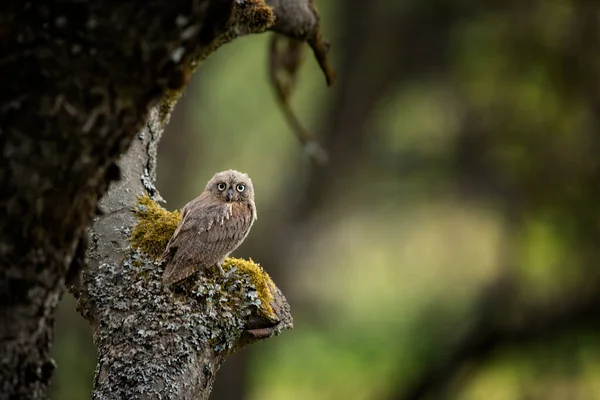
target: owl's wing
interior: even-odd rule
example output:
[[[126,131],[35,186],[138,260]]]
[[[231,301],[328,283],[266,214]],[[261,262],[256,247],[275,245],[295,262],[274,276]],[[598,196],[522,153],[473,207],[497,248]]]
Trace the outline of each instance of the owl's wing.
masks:
[[[186,218],[189,214],[189,203],[182,209],[182,217],[180,222],[168,242],[165,249],[162,254],[157,260],[157,264],[161,264],[170,259],[173,254],[175,249],[174,242],[179,235],[184,226],[190,224],[186,224]]]
[[[163,275],[163,283],[168,284],[176,283],[187,278],[200,269],[212,267],[236,247],[246,236],[253,221],[253,216],[250,211],[244,212],[231,204],[223,203],[219,203],[211,205],[191,205],[183,210],[182,220],[169,242],[161,259],[169,260]]]

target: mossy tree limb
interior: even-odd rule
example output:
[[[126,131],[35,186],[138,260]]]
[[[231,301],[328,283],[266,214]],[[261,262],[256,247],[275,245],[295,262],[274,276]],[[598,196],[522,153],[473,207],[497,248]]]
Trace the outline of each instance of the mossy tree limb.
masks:
[[[208,398],[218,368],[231,353],[255,341],[269,337],[292,325],[292,320],[286,300],[265,272],[253,262],[230,258],[225,262],[226,277],[221,277],[217,270],[202,271],[178,288],[169,289],[161,283],[162,267],[155,265],[155,259],[161,253],[180,219],[180,213],[166,211],[145,193],[159,197],[153,187],[154,177],[155,151],[163,126],[158,108],[151,112],[149,122],[119,163],[124,178],[112,186],[99,204],[104,215],[97,217],[90,234],[89,263],[76,290],[79,310],[91,323],[98,354],[98,362],[94,380],[93,399],[134,399],[157,398],[200,399]]]
[[[107,332],[126,323],[121,312],[102,314],[103,310],[117,310],[123,306],[122,297],[113,297],[120,282],[110,280],[124,276],[120,266],[129,246],[120,237],[135,223],[130,208],[135,201],[134,193],[148,192],[154,196],[155,151],[160,134],[177,99],[196,66],[219,46],[239,35],[263,31],[274,23],[274,12],[261,0],[152,0],[121,2],[101,0],[59,2],[6,1],[0,3],[0,75],[5,79],[0,96],[0,288],[0,398],[43,399],[55,365],[49,355],[55,309],[68,281],[79,273],[85,251],[84,232],[92,221],[100,197],[104,195],[111,181],[124,178],[104,199],[101,206],[108,214],[96,223],[91,242],[92,263],[79,290],[82,312],[92,321],[95,333]],[[123,349],[111,341],[102,343],[94,396],[105,398],[119,397],[119,390],[136,390],[134,377],[111,381],[111,375],[120,364],[111,354]],[[194,369],[201,364],[178,364],[182,368],[189,367],[188,385],[179,387],[180,398],[191,397],[193,385],[211,385],[211,377],[225,352],[215,355],[207,348],[215,369]],[[93,308],[108,303],[109,299],[120,299],[112,308]],[[160,380],[149,385],[156,391],[168,382]],[[198,386],[196,393],[205,398],[207,388]],[[112,292],[94,292],[99,288],[110,289],[111,282],[116,286]],[[132,398],[153,397],[140,390]],[[118,165],[114,162],[129,148],[127,155]],[[155,378],[150,367],[144,374],[149,379]],[[280,317],[282,326],[292,322]],[[136,361],[136,355],[120,354]],[[124,387],[108,386],[118,382]],[[202,360],[202,351],[195,354]]]

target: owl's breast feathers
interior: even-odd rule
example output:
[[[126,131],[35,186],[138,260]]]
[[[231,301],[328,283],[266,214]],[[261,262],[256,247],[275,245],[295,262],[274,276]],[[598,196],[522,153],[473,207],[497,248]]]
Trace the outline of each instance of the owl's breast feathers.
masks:
[[[163,277],[163,283],[169,284],[178,282],[188,277],[200,269],[213,267],[239,246],[248,234],[256,216],[255,208],[253,202],[245,203],[236,202],[230,203],[205,198],[201,195],[186,205],[182,211],[182,219],[168,243],[163,255],[159,258],[158,263],[168,262]]]

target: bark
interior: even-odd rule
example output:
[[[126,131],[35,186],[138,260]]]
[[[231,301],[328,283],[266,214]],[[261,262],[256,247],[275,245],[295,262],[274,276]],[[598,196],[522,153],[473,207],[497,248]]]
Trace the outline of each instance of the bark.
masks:
[[[151,0],[127,2],[69,0],[61,2],[41,3],[10,1],[0,4],[0,76],[5,78],[0,95],[0,293],[0,398],[43,398],[55,365],[50,356],[54,310],[65,288],[66,281],[78,276],[87,246],[83,234],[92,221],[99,199],[106,191],[110,182],[125,178],[103,202],[103,208],[111,213],[98,222],[97,230],[108,237],[92,236],[94,266],[86,273],[81,290],[81,311],[92,321],[100,358],[95,383],[95,397],[112,398],[128,393],[128,398],[143,398],[172,393],[180,398],[207,397],[217,367],[227,354],[256,338],[241,339],[241,333],[253,327],[254,336],[265,337],[292,323],[284,298],[276,288],[274,309],[280,317],[277,326],[264,330],[261,320],[241,323],[238,315],[232,317],[237,326],[228,332],[209,331],[212,325],[202,318],[210,311],[205,307],[194,312],[155,286],[126,287],[129,264],[118,264],[126,246],[123,235],[133,222],[129,209],[133,194],[144,188],[154,195],[155,148],[161,132],[178,97],[196,66],[220,45],[240,35],[262,31],[274,23],[274,15],[262,0]],[[186,340],[205,331],[220,338],[223,349],[207,346],[207,342]],[[152,312],[183,313],[163,316],[163,330],[153,325]],[[127,328],[148,338],[127,344]],[[127,157],[118,164],[114,163],[138,135]],[[137,365],[143,354],[161,352],[166,358],[151,354],[144,365]],[[149,281],[157,277],[146,261],[137,261],[148,267]],[[129,299],[118,289],[129,289]],[[142,346],[160,343],[160,348]]]

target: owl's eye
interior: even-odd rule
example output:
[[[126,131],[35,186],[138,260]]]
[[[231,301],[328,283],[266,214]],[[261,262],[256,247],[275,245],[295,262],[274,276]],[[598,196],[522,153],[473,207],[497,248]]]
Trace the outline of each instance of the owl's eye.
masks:
[[[245,185],[243,184],[239,184],[236,186],[236,190],[241,193],[242,192],[245,190]]]
[[[226,188],[226,184],[222,182],[218,184],[217,187],[219,191],[224,191]]]

